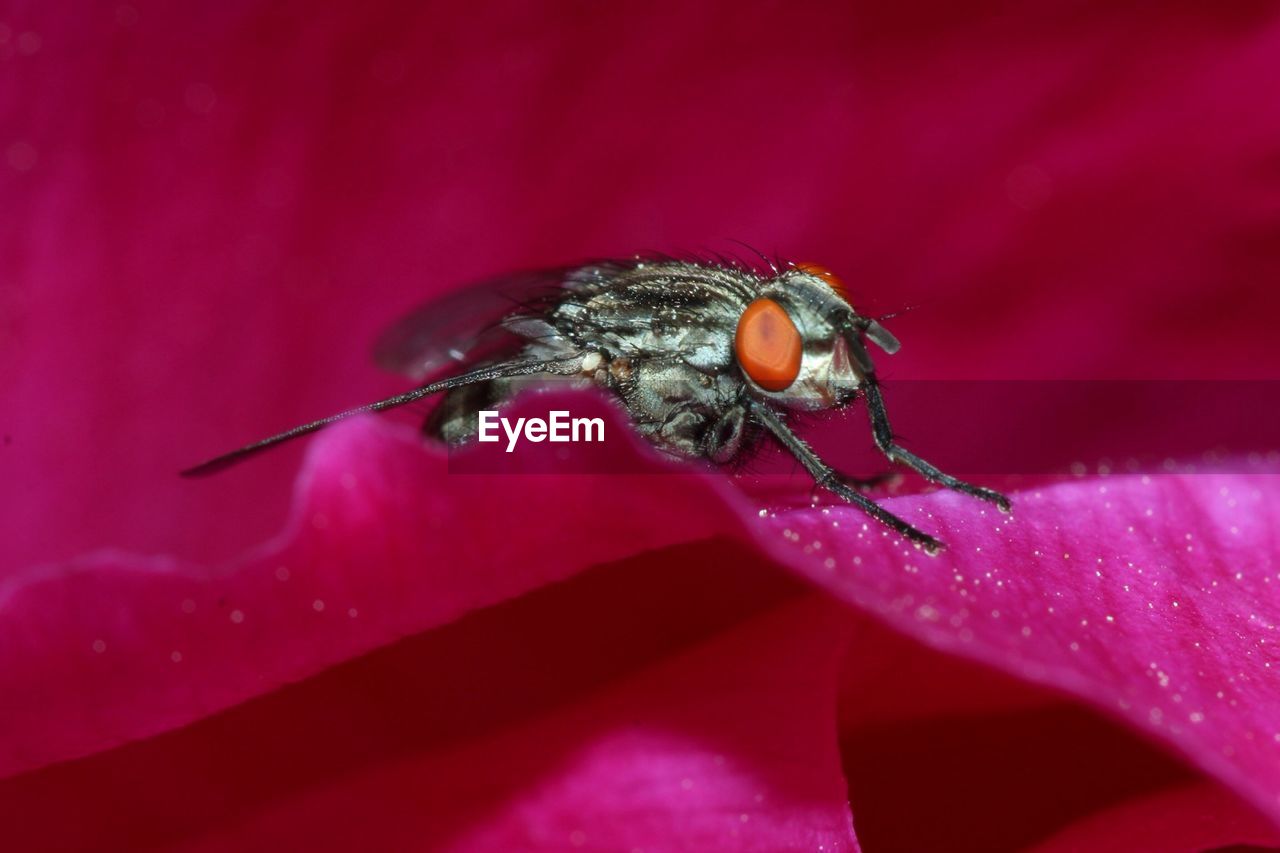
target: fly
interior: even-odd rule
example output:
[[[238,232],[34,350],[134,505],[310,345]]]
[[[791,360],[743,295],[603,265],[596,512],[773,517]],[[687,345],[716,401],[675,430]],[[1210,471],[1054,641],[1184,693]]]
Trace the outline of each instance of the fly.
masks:
[[[424,433],[453,445],[476,438],[480,411],[499,408],[531,383],[557,376],[606,390],[622,401],[636,430],[667,454],[724,464],[741,458],[753,448],[756,435],[771,435],[823,487],[932,554],[942,543],[872,501],[858,487],[867,483],[837,473],[787,423],[794,412],[842,409],[861,396],[866,401],[874,443],[891,462],[902,464],[941,486],[981,499],[1009,512],[1010,502],[1001,493],[954,478],[895,442],[867,344],[895,354],[900,344],[877,320],[858,314],[841,279],[820,265],[766,262],[767,270],[730,260],[690,260],[656,257],[602,262],[501,278],[430,302],[386,332],[374,352],[379,363],[415,378],[420,384],[413,390],[290,429],[184,471],[186,477],[213,473],[268,448],[356,414],[382,411],[441,393],[443,398],[424,423]]]

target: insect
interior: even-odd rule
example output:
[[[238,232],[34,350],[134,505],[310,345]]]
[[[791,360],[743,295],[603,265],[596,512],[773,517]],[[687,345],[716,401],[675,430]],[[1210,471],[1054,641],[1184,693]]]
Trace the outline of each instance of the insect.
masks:
[[[655,256],[593,263],[507,277],[429,303],[390,329],[375,348],[378,363],[411,376],[421,383],[413,390],[290,429],[182,472],[189,477],[211,473],[282,442],[314,432],[350,415],[387,410],[439,393],[444,397],[424,423],[424,433],[455,445],[475,436],[479,411],[503,405],[531,383],[557,376],[604,389],[620,399],[637,431],[668,454],[726,464],[747,454],[760,438],[771,436],[805,468],[818,484],[926,550],[935,553],[942,543],[875,503],[859,489],[868,483],[837,473],[787,423],[797,412],[840,409],[863,397],[877,447],[890,461],[902,464],[938,484],[1009,510],[1009,500],[998,492],[958,480],[896,443],[867,344],[893,355],[900,343],[877,321],[858,313],[843,282],[825,267],[765,260],[763,267],[736,260],[681,259]]]

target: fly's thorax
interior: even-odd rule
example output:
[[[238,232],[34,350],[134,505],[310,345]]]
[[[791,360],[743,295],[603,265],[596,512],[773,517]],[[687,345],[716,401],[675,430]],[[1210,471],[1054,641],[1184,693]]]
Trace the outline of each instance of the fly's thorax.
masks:
[[[572,339],[580,345],[639,360],[677,358],[703,370],[716,371],[732,365],[731,338],[739,302],[754,289],[759,279],[746,273],[683,262],[638,263],[628,268],[612,270],[607,277],[594,267],[580,272],[548,320],[559,335]]]

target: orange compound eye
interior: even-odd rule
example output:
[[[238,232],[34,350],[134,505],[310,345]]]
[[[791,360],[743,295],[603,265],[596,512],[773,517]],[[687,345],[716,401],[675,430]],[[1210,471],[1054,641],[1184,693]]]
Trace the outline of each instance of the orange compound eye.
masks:
[[[802,359],[803,343],[800,333],[783,307],[770,298],[758,298],[745,309],[738,322],[735,339],[735,351],[738,362],[750,378],[763,389],[773,392],[783,391],[794,382],[799,373]]]
[[[817,264],[805,262],[796,264],[795,268],[821,279],[827,283],[837,295],[847,302],[851,303],[850,296],[844,282],[829,269]]]

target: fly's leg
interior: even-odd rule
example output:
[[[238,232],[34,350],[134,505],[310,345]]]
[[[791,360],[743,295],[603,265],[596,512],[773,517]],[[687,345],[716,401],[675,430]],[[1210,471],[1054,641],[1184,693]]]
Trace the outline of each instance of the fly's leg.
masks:
[[[810,474],[818,485],[857,507],[873,518],[931,553],[935,553],[943,547],[942,543],[880,506],[858,491],[844,478],[828,465],[767,406],[753,401],[751,405],[751,411],[758,421],[776,437],[786,450],[792,454]]]
[[[894,440],[882,396],[874,377],[868,376],[863,386],[875,441],[878,447],[890,461],[902,463],[931,481],[950,489],[994,504],[1004,512],[1010,512],[1010,503],[1007,497],[996,491],[965,482],[943,472],[930,463],[898,445]]]

